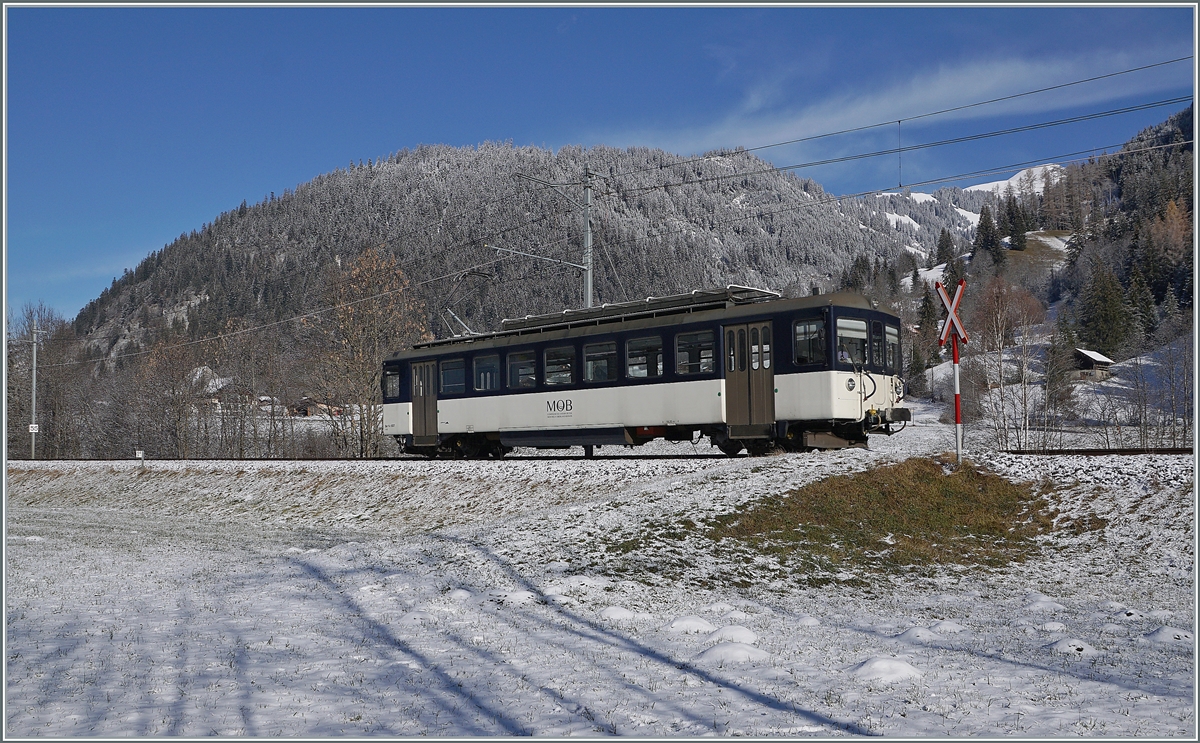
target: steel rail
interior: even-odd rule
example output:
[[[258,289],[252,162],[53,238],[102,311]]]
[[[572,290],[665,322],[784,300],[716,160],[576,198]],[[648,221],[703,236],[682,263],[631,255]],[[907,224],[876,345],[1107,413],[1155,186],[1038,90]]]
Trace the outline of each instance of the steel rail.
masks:
[[[1178,448],[1134,448],[1112,449],[1019,449],[1001,450],[1006,454],[1029,455],[1056,455],[1103,456],[1108,455],[1123,456],[1146,455],[1193,455],[1193,447],[1180,447]]]

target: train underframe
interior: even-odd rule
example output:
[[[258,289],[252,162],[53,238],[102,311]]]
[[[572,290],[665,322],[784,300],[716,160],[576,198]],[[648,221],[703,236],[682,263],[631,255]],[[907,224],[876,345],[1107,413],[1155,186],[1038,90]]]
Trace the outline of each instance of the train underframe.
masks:
[[[412,435],[396,436],[403,453],[434,457],[477,459],[502,458],[518,446],[554,450],[582,447],[587,458],[603,446],[640,446],[659,438],[673,442],[698,442],[700,438],[708,437],[712,445],[728,456],[737,456],[744,450],[751,456],[762,456],[778,449],[794,452],[866,447],[868,434],[891,435],[903,429],[893,429],[894,423],[907,421],[888,420],[879,415],[869,415],[860,421],[782,421],[760,426],[729,426],[724,424],[697,426],[624,427],[556,432],[539,431],[495,433],[455,433],[438,435],[436,443],[427,440],[417,445]]]

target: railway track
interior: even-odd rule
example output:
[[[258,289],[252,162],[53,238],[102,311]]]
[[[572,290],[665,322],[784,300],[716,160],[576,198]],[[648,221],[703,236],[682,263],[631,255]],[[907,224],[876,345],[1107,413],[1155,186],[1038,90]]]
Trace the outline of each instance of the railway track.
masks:
[[[156,462],[187,463],[267,462],[282,464],[295,464],[337,462],[383,462],[406,463],[466,461],[535,461],[588,460],[582,454],[554,454],[506,456],[501,460],[438,458],[434,459],[416,456],[345,458],[314,458],[292,459],[263,457],[225,458],[147,459],[145,463],[148,467]],[[685,460],[708,459],[731,459],[726,454],[698,452],[686,454],[624,454],[608,456],[597,453],[591,460]],[[34,462],[88,462],[101,464],[106,463],[136,463],[140,460],[130,458],[114,459],[70,458],[58,458],[49,460],[9,459],[9,466]]]
[[[376,462],[415,463],[435,461],[487,461],[483,460],[432,459],[415,456],[393,457],[333,458],[315,458],[293,459],[258,457],[254,458],[199,458],[156,460],[146,460],[147,466],[156,462],[181,462],[194,463],[217,462],[266,462],[282,464],[294,464],[336,462]],[[1174,448],[1074,449],[1008,449],[1000,451],[1007,454],[1057,456],[1069,455],[1086,456],[1183,455],[1193,455],[1194,451],[1192,447]],[[729,459],[724,453],[697,453],[683,454],[621,454],[612,456],[596,455],[591,459],[624,460],[680,460]],[[571,460],[588,461],[583,454],[555,454],[523,455],[505,457],[503,461],[554,461]],[[22,464],[30,461],[47,462],[65,462],[126,463],[139,461],[134,459],[59,458],[51,460],[9,460],[10,465]]]
[[[1047,449],[1043,450],[1025,449],[1014,449],[1002,450],[1003,453],[1025,455],[1068,455],[1091,456],[1128,456],[1152,454],[1161,455],[1193,455],[1193,447],[1184,448],[1135,448],[1113,449]]]

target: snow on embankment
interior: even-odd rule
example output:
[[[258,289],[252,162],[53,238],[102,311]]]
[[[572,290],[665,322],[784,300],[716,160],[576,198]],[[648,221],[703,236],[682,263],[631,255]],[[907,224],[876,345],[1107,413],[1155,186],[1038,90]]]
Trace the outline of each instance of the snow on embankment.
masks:
[[[137,462],[8,462],[9,507],[125,509],[163,516],[245,521],[288,526],[364,525],[409,531],[519,515],[555,506],[611,495],[630,481],[680,476],[697,468],[694,459],[642,460],[623,458],[587,460],[424,461],[420,460],[315,462],[155,461],[141,469]]]
[[[864,450],[737,459],[533,458],[478,462],[152,462],[143,474],[135,463],[9,462],[6,729],[16,736],[100,737],[236,735],[255,737],[566,735],[652,737],[889,735],[895,737],[1195,737],[1193,588],[1188,555],[1193,533],[1191,460],[1187,457],[1037,457],[969,452],[970,457],[1017,481],[1052,481],[1046,497],[1061,515],[1043,553],[1000,570],[952,569],[935,576],[895,575],[869,586],[709,585],[613,574],[624,530],[697,519],[822,478],[949,449],[954,429],[934,422],[938,411],[922,403],[911,427]],[[676,560],[697,577],[716,553],[711,539],[646,539],[644,566]],[[347,534],[351,521],[379,528]]]

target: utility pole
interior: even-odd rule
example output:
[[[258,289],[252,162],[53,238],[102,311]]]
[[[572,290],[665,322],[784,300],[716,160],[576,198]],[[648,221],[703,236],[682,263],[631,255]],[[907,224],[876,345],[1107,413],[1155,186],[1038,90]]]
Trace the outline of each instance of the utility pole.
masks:
[[[585,227],[584,254],[585,275],[584,300],[584,308],[591,308],[593,304],[593,262],[592,239],[592,226],[590,214],[592,199],[592,174],[589,167],[585,165],[585,197],[583,211]]]
[[[38,333],[43,331],[38,330],[36,316],[33,321],[32,340],[32,374],[31,397],[31,422],[29,426],[29,430],[31,437],[31,452],[30,456],[31,460],[36,458],[36,436],[38,432],[38,428],[36,410],[36,385]]]
[[[585,166],[584,179],[584,203],[581,205],[562,190],[559,185],[579,185],[578,183],[568,184],[556,184],[520,173],[513,174],[515,176],[553,188],[557,193],[577,207],[582,207],[584,222],[584,256],[582,265],[552,259],[508,249],[486,246],[499,250],[571,266],[581,269],[584,273],[584,308],[593,307],[593,270],[592,225],[590,215],[592,200],[592,173],[589,166]]]

